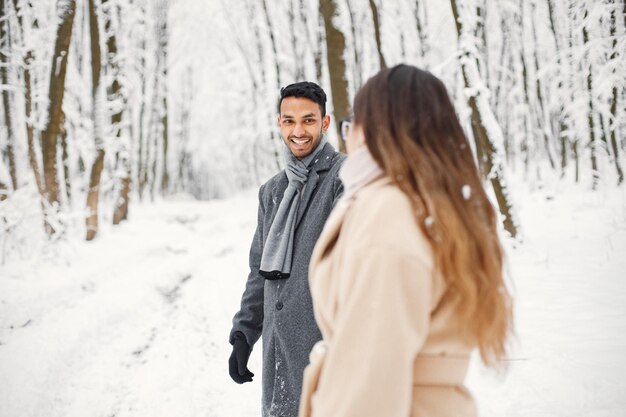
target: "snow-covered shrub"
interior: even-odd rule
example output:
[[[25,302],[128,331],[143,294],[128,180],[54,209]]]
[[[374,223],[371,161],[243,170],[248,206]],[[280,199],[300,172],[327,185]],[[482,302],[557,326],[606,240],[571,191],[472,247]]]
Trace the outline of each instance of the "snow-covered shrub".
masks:
[[[0,263],[4,264],[9,258],[17,258],[26,259],[35,253],[41,248],[41,244],[46,238],[44,233],[41,203],[41,198],[35,186],[28,186],[16,190],[8,194],[7,198],[0,202]]]

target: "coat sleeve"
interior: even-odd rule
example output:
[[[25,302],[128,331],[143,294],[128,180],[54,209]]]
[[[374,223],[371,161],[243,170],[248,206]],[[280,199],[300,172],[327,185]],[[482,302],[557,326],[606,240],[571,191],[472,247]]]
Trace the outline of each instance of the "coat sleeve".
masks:
[[[332,207],[334,208],[344,192],[344,187],[343,183],[339,177],[337,173],[335,179],[334,177],[333,190],[333,198]]]
[[[238,331],[244,334],[249,345],[251,347],[257,342],[261,335],[263,326],[264,310],[264,286],[265,280],[259,273],[262,253],[263,251],[263,229],[265,209],[263,203],[263,193],[264,187],[262,186],[259,191],[259,201],[257,225],[249,253],[249,264],[250,268],[244,292],[242,296],[240,309],[235,315],[233,319],[233,326],[229,338],[230,344],[234,343],[234,334]]]
[[[410,415],[412,400],[414,362],[426,338],[428,331],[430,312],[432,277],[430,269],[425,262],[395,249],[376,245],[359,250],[355,248],[346,259],[338,278],[342,280],[336,306],[335,326],[328,342],[326,354],[318,385],[311,404],[313,417],[405,417]]]
[[[334,208],[344,192],[344,188],[343,184],[339,178],[335,179],[334,193],[332,207]]]

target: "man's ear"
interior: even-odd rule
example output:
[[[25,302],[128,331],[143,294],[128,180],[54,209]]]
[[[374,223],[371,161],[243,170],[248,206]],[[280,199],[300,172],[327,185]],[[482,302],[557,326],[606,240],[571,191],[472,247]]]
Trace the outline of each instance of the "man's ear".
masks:
[[[281,121],[281,118],[279,114],[277,117],[277,123],[280,128]]]
[[[322,128],[323,132],[326,132],[328,129],[330,125],[330,114],[329,116],[328,114],[324,116],[322,124]]]

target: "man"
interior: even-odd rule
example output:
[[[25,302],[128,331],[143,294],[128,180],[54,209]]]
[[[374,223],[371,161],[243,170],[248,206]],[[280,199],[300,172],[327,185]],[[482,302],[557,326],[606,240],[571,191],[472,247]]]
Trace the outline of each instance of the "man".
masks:
[[[241,307],[234,317],[230,338],[233,349],[229,362],[229,372],[235,383],[251,382],[253,375],[246,366],[253,346],[262,334],[263,346],[262,417],[297,417],[304,368],[308,363],[309,352],[321,336],[313,315],[312,302],[308,284],[308,266],[314,246],[335,203],[344,191],[337,172],[346,157],[327,143],[325,134],[330,124],[330,116],[326,114],[326,94],[316,83],[299,82],[281,89],[278,122],[284,143],[285,169],[261,186],[259,193],[258,221],[249,256],[250,271],[241,302]]]

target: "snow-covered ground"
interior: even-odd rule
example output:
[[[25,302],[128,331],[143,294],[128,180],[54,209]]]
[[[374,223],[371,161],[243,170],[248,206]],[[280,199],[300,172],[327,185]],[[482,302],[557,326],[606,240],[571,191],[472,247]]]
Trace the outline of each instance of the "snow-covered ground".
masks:
[[[227,334],[246,279],[248,246],[256,223],[256,192],[250,191],[228,200],[209,202],[178,201],[132,206],[132,220],[119,227],[106,229],[94,243],[77,243],[57,257],[15,262],[0,267],[0,417],[174,417],[251,417],[260,415],[260,351],[253,351],[250,369],[257,374],[253,383],[238,386],[228,377],[227,362],[230,351]],[[531,190],[521,183],[514,188],[524,235],[523,244],[507,242],[516,300],[517,339],[507,375],[499,376],[474,362],[467,382],[477,397],[481,416],[584,417],[618,417],[626,415],[626,198],[625,188],[606,187],[594,194],[581,187],[557,185]]]

